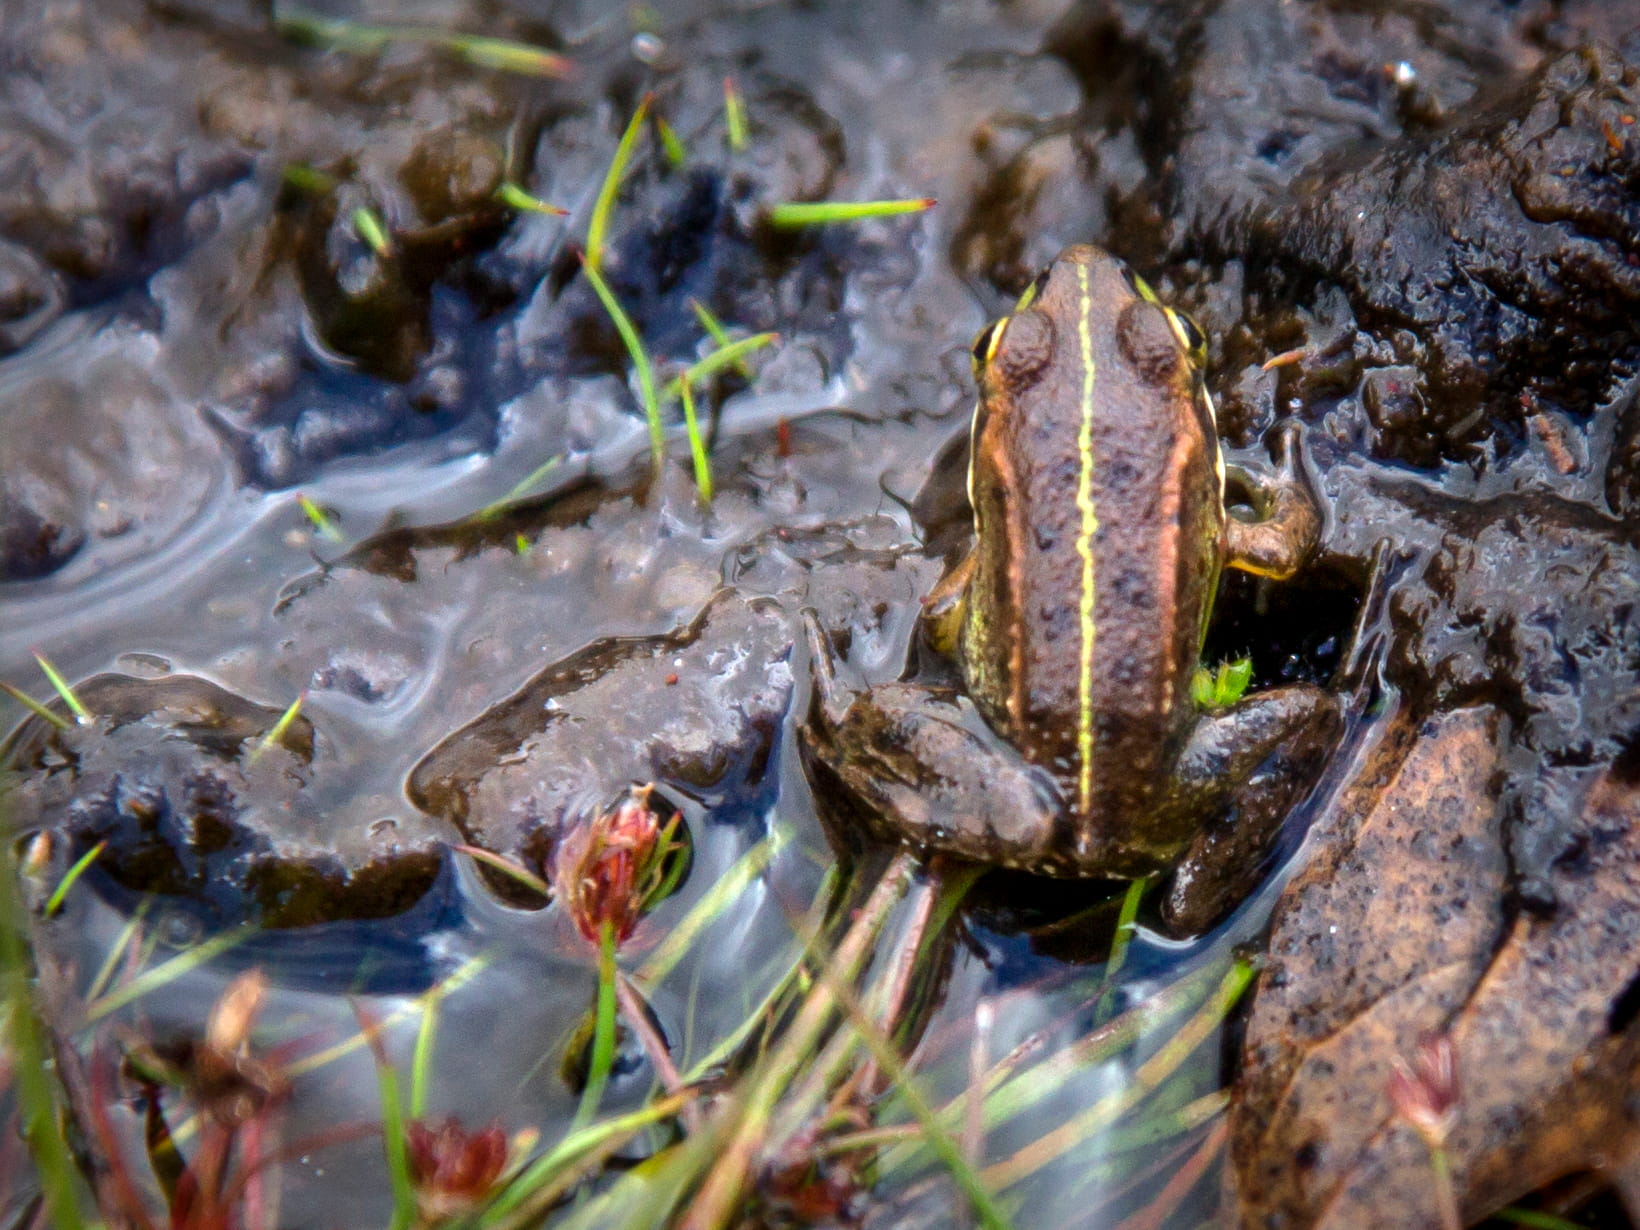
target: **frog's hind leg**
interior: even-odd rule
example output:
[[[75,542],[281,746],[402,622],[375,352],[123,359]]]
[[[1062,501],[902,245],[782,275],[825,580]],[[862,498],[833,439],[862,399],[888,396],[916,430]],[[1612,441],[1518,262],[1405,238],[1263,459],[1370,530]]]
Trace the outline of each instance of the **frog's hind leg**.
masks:
[[[1199,934],[1209,929],[1254,889],[1264,874],[1266,859],[1288,813],[1309,792],[1342,727],[1339,708],[1331,694],[1311,685],[1292,685],[1254,694],[1223,712],[1202,717],[1179,759],[1179,789],[1189,805],[1215,817],[1196,837],[1175,870],[1161,906],[1167,927],[1177,934]]]

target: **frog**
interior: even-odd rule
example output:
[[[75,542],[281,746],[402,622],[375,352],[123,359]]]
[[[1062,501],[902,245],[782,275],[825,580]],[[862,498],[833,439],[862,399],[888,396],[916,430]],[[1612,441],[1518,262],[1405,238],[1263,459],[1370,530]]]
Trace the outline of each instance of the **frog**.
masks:
[[[923,643],[955,665],[960,685],[899,681],[861,689],[844,683],[835,649],[815,619],[805,619],[812,693],[799,744],[818,799],[859,816],[880,834],[939,855],[1049,876],[1131,880],[1171,872],[1164,910],[1175,931],[1205,927],[1252,889],[1287,813],[1308,791],[1342,727],[1337,699],[1316,684],[1292,683],[1246,694],[1227,707],[1204,706],[1192,694],[1221,573],[1235,567],[1278,582],[1293,577],[1315,552],[1323,522],[1293,425],[1276,434],[1272,473],[1226,467],[1206,381],[1207,339],[1188,315],[1164,304],[1125,261],[1091,244],[1069,247],[1033,282],[1011,312],[986,326],[971,347],[978,398],[970,426],[968,492],[973,518],[972,546],[938,579],[919,616]]]

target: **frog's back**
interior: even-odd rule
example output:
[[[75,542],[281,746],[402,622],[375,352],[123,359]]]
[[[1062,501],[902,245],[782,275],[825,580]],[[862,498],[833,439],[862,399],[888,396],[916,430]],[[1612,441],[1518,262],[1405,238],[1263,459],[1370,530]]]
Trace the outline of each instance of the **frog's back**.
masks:
[[[1017,745],[1061,776],[1077,812],[1095,816],[1144,805],[1146,785],[1164,779],[1191,711],[1187,698],[1202,626],[1216,581],[1222,513],[1216,446],[1196,372],[1162,309],[1135,292],[1118,262],[1094,250],[1073,249],[1057,263],[1039,299],[1039,314],[1052,327],[1051,360],[1017,392],[1005,424],[1012,475],[997,509],[1026,558],[1008,577],[976,575],[975,583],[1012,611],[1013,669],[1004,695],[975,696]]]

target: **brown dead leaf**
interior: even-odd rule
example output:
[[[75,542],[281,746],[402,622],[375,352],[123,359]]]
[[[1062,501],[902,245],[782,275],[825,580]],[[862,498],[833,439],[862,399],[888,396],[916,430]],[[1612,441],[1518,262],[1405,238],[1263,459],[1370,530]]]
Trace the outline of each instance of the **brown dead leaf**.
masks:
[[[1249,1023],[1244,1070],[1231,1118],[1233,1160],[1243,1223],[1271,1227],[1439,1226],[1429,1152],[1411,1125],[1397,1119],[1387,1091],[1396,1056],[1411,1057],[1423,1035],[1446,1033],[1455,1047],[1460,1097],[1447,1147],[1460,1206],[1470,1222],[1566,1173],[1600,1171],[1633,1199],[1640,1189],[1640,1033],[1631,1001],[1640,975],[1640,788],[1614,770],[1582,802],[1576,847],[1554,867],[1560,909],[1547,918],[1509,911],[1500,803],[1505,718],[1491,709],[1469,709],[1442,715],[1415,729],[1404,720],[1386,731],[1277,909],[1270,958]]]

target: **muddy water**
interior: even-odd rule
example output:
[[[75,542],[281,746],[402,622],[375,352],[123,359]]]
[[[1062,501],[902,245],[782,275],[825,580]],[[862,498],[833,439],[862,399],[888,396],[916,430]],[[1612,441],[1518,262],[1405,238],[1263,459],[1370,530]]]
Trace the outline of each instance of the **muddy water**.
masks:
[[[1270,425],[1298,416],[1331,514],[1321,562],[1294,587],[1228,584],[1210,654],[1252,653],[1258,684],[1308,679],[1339,691],[1353,725],[1286,846],[1371,755],[1382,714],[1498,699],[1519,716],[1511,781],[1522,892],[1531,897],[1566,836],[1562,800],[1608,761],[1635,720],[1621,627],[1605,632],[1633,586],[1636,453],[1633,204],[1623,6],[1312,6],[1301,17],[1276,2],[1244,5],[669,7],[644,31],[595,4],[536,15],[457,5],[337,13],[527,39],[573,58],[567,82],[498,73],[417,43],[332,51],[279,35],[252,6],[18,6],[5,20],[5,134],[17,170],[0,196],[2,677],[39,694],[36,648],[99,699],[105,725],[72,738],[79,780],[50,776],[37,722],[18,810],[59,833],[56,869],[104,837],[112,848],[42,938],[53,963],[82,990],[136,912],[165,952],[247,922],[258,935],[144,1002],[134,1019],[155,1036],[190,1031],[233,972],[259,964],[276,980],[267,1018],[306,1051],[356,1034],[355,996],[408,1055],[411,997],[444,983],[434,1097],[439,1112],[556,1132],[576,1105],[556,1060],[593,994],[589,955],[558,909],[504,890],[447,847],[461,839],[540,866],[563,815],[650,776],[685,813],[695,844],[690,876],[635,941],[651,946],[770,833],[784,842],[765,873],[649,996],[664,1033],[696,1058],[737,1025],[793,957],[793,928],[835,860],[795,756],[792,728],[808,689],[798,612],[814,608],[866,682],[905,670],[920,599],[962,539],[969,341],[1065,243],[1092,239],[1122,253],[1198,314],[1215,338],[1212,384],[1237,461],[1260,465]],[[1110,934],[1108,889],[994,878],[982,886],[941,966],[927,1037],[961,1036],[982,998],[1005,1009],[988,1043],[998,1055],[1045,1024],[1075,1037]],[[675,404],[659,478],[623,351],[576,263],[621,128],[647,91],[687,149],[678,167],[647,142],[618,199],[605,262],[654,357],[673,369],[705,352],[692,298],[739,331],[779,331],[780,345],[710,391],[716,500],[696,500]],[[387,1215],[379,1144],[367,1140],[306,1159],[286,1180],[282,1225],[368,1224]],[[1259,934],[1279,884],[1273,880],[1214,935],[1175,943],[1142,926],[1113,1000],[1133,1003]],[[284,1137],[380,1116],[369,1051],[357,1046],[299,1083]],[[300,694],[311,740],[239,775],[192,730],[239,706],[264,726]],[[931,213],[791,235],[768,232],[758,210],[776,199],[937,197]],[[1031,1136],[1127,1082],[1155,1040],[1069,1080]],[[201,767],[236,791],[209,850],[183,822],[185,787]],[[1088,1195],[1050,1167],[1031,1189],[1043,1225],[1087,1224]],[[1487,581],[1516,553],[1559,559],[1553,588],[1522,618],[1519,588]],[[636,1051],[624,1055],[605,1106],[638,1106],[653,1075]],[[491,199],[502,177],[571,212],[564,218],[508,212]],[[746,94],[751,144],[731,151],[722,118],[725,75]],[[360,207],[384,219],[391,249],[374,252],[351,220]],[[1217,1207],[1211,1180],[1176,1212],[1182,1226]],[[508,726],[506,702],[575,719]],[[1187,1080],[1201,1093],[1221,1079],[1211,1045]],[[1567,610],[1604,630],[1561,632]],[[297,497],[327,511],[320,533]]]

